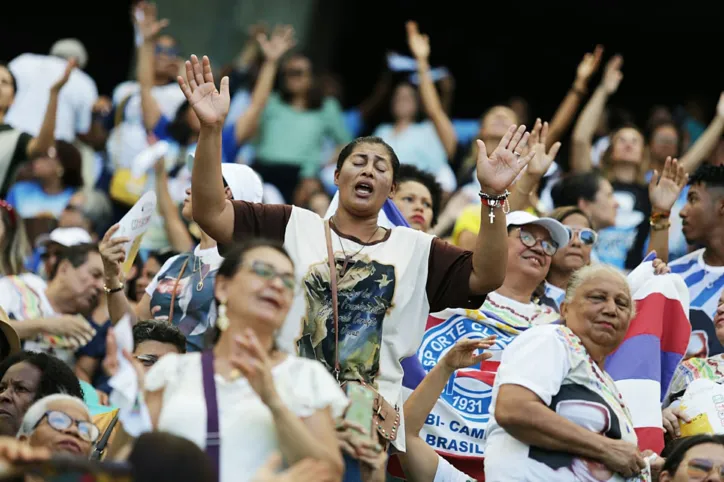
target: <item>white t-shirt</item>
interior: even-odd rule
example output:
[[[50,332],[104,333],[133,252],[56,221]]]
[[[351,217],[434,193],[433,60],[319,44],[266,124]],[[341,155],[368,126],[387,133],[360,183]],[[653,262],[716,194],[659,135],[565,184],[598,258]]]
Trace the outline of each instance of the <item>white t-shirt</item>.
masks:
[[[362,380],[373,383],[388,402],[402,411],[402,387],[403,370],[400,361],[414,354],[420,345],[429,313],[452,306],[478,309],[485,297],[469,297],[469,279],[472,268],[472,253],[464,251],[428,234],[402,227],[389,229],[384,240],[367,244],[355,238],[342,237],[333,229],[331,236],[338,273],[339,313],[339,359],[341,367],[340,380]],[[234,201],[235,215],[234,237],[238,239],[259,236],[282,241],[294,262],[300,284],[286,320],[278,335],[279,346],[285,351],[321,361],[330,372],[334,370],[336,354],[330,276],[323,219],[316,214],[300,208],[282,205],[265,205]],[[401,413],[401,424],[395,446],[404,452],[404,418]],[[352,257],[343,275],[345,254]]]
[[[438,455],[438,465],[433,482],[474,482],[474,480],[466,474],[462,472],[449,463],[446,459]]]
[[[127,81],[118,85],[113,92],[113,104],[116,108],[128,98],[124,109],[122,122],[112,130],[108,139],[107,148],[114,166],[118,167],[129,168],[137,155],[148,147],[147,134],[143,122],[140,93],[140,85],[134,81]],[[176,82],[161,86],[154,86],[151,90],[151,94],[156,101],[161,112],[167,119],[173,119],[179,106],[185,101],[185,97]]]
[[[63,75],[68,61],[59,57],[27,53],[19,56],[10,62],[9,67],[17,82],[17,92],[13,103],[7,114],[5,122],[22,131],[37,136],[40,130],[46,111],[51,88]],[[55,138],[69,142],[73,142],[78,134],[86,134],[90,130],[92,117],[92,108],[98,97],[97,87],[93,79],[83,70],[75,68],[72,72],[66,85],[60,90],[57,110]]]
[[[240,482],[251,480],[258,468],[263,465],[272,453],[280,449],[271,412],[263,403],[244,377],[231,382],[216,374],[216,386],[221,444],[220,451],[220,482]],[[146,389],[152,391],[164,389],[162,407],[157,429],[186,438],[205,450],[206,446],[206,424],[207,408],[204,393],[200,353],[191,353],[186,355],[170,354],[162,357],[147,374],[145,382]],[[290,356],[272,369],[275,385],[281,399],[292,412],[302,418],[310,416],[316,411],[329,407],[334,417],[341,416],[347,405],[347,399],[335,381],[318,362]]]
[[[0,279],[0,305],[11,319],[18,321],[53,317],[62,315],[54,310],[46,294],[47,284],[43,279],[33,273],[25,273],[15,276],[5,276]],[[43,352],[56,356],[71,366],[75,364],[75,356],[74,351],[69,349],[57,348],[54,342],[60,338],[53,335],[39,335],[35,340],[24,340],[23,350]]]
[[[585,428],[610,438],[621,439],[636,445],[637,438],[630,415],[613,380],[591,360],[578,337],[563,325],[549,325],[531,328],[520,335],[504,350],[494,385],[491,407],[491,417],[486,436],[485,476],[487,482],[524,481],[528,482],[625,481],[624,477],[610,472],[603,464],[583,459],[570,453],[554,452],[529,446],[510,435],[496,423],[494,416],[499,387],[506,384],[519,385],[535,393],[551,410]],[[634,478],[629,480],[635,481],[644,479]]]

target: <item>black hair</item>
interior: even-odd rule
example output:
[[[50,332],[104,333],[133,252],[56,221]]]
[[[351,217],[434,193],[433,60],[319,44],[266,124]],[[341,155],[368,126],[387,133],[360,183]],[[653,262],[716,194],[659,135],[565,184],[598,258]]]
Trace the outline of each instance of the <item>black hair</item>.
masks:
[[[84,183],[82,175],[82,157],[79,150],[73,145],[65,141],[59,140],[55,140],[55,147],[57,158],[63,169],[62,182],[65,187],[80,188]]]
[[[340,171],[344,162],[352,153],[356,147],[362,144],[373,144],[382,145],[387,151],[391,158],[393,174],[393,183],[397,184],[400,171],[400,162],[398,157],[391,146],[379,137],[373,136],[368,136],[364,137],[359,137],[348,143],[340,152],[337,161],[336,170]]]
[[[49,276],[49,280],[53,280],[57,274],[59,266],[63,260],[67,260],[75,269],[87,262],[89,253],[94,252],[99,253],[98,245],[94,243],[84,243],[70,247],[60,246],[56,254],[55,262],[51,269]]]
[[[170,137],[176,141],[181,146],[189,146],[189,141],[193,133],[186,119],[186,115],[190,107],[189,101],[185,100],[179,106],[173,119],[169,124],[167,128],[167,131]]]
[[[708,164],[703,164],[692,174],[690,175],[688,183],[690,185],[701,184],[705,184],[706,187],[720,188],[724,188],[724,166],[716,166]]]
[[[186,353],[186,338],[179,328],[165,321],[151,320],[144,320],[137,323],[133,328],[134,350],[140,344],[146,341],[154,341],[173,345],[181,354]]]
[[[11,80],[11,84],[13,88],[13,94],[17,96],[17,81],[8,64],[4,62],[0,62],[0,67],[1,67],[5,68],[8,72],[10,76]]]
[[[285,256],[294,266],[294,262],[282,243],[278,241],[261,238],[254,238],[232,245],[224,250],[224,259],[217,272],[217,278],[220,276],[228,279],[233,278],[243,263],[245,255],[250,251],[254,249],[264,247],[273,249]],[[207,331],[204,338],[204,342],[207,348],[215,345],[221,335],[221,331],[215,326]],[[215,302],[218,307],[219,303],[217,299]]]
[[[307,94],[307,108],[310,110],[317,110],[321,109],[324,101],[323,91],[320,83],[315,77],[313,65],[309,57],[301,53],[293,53],[284,61],[280,70],[278,89],[281,100],[287,104],[291,103],[293,96],[286,88],[285,75],[286,64],[291,60],[295,58],[303,58],[309,60],[311,68],[310,74],[312,77],[312,83],[308,93]]]
[[[594,170],[589,172],[566,175],[551,188],[551,196],[555,207],[568,206],[577,206],[580,199],[593,202],[600,187],[603,177],[599,171]]]
[[[128,459],[132,467],[133,480],[137,482],[175,482],[181,480],[189,482],[204,482],[218,479],[209,457],[196,444],[184,438],[165,432],[149,432],[141,435],[136,441]]]
[[[677,472],[687,453],[690,449],[698,445],[709,443],[724,446],[724,435],[701,434],[676,440],[672,446],[674,448],[666,447],[671,450],[666,458],[662,470],[673,476]]]
[[[433,214],[431,226],[435,226],[437,222],[442,198],[442,188],[433,175],[427,172],[421,170],[413,165],[404,164],[399,167],[398,181],[397,179],[398,186],[403,183],[409,181],[417,182],[425,186],[430,193],[432,204],[432,210]]]
[[[45,396],[62,393],[83,399],[83,392],[79,381],[73,371],[66,363],[55,357],[42,352],[22,351],[5,359],[0,365],[0,379],[2,379],[6,373],[12,366],[23,362],[28,363],[36,367],[41,373],[36,393],[33,401],[37,401]]]

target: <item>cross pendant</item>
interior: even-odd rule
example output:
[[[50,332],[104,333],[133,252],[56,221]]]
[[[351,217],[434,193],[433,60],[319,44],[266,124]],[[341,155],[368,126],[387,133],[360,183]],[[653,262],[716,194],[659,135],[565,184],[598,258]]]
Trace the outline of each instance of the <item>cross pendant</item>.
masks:
[[[493,209],[494,208],[490,208],[489,214],[490,224],[493,224],[495,216]]]

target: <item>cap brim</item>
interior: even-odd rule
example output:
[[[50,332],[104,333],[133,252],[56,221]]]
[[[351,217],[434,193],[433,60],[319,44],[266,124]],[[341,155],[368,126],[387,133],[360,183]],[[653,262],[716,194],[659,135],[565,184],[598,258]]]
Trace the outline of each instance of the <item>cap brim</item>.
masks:
[[[537,224],[545,228],[550,234],[553,241],[561,248],[567,245],[570,240],[569,234],[565,227],[561,223],[554,219],[550,218],[541,218],[528,224]]]
[[[19,337],[17,333],[14,329],[6,320],[0,319],[0,329],[7,342],[9,349],[7,356],[20,352],[22,348],[21,343]]]

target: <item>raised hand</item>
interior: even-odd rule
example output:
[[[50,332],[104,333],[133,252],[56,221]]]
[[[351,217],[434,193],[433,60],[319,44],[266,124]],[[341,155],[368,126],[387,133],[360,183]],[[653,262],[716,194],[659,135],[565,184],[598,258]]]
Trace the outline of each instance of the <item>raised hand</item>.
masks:
[[[271,36],[268,39],[266,33],[258,33],[256,38],[265,57],[269,61],[276,62],[287,52],[296,45],[296,40],[294,36],[294,29],[288,25],[276,26]]]
[[[142,36],[144,41],[145,42],[154,41],[161,31],[168,26],[169,22],[167,19],[158,20],[157,15],[157,9],[155,3],[149,3],[144,1],[138,4],[134,10],[133,20]]]
[[[675,203],[687,182],[688,177],[683,166],[678,163],[678,160],[667,157],[663,170],[661,174],[656,170],[654,172],[648,188],[650,201],[654,212],[669,212]]]
[[[531,149],[529,153],[523,156],[521,154],[527,143],[530,134],[525,131],[525,126],[511,125],[497,147],[489,157],[483,140],[477,140],[478,149],[477,166],[477,177],[483,192],[489,195],[500,195],[507,189],[518,174],[529,162],[534,156],[536,152]]]
[[[230,103],[229,80],[225,75],[221,80],[220,89],[216,88],[208,57],[204,56],[201,63],[196,56],[192,55],[189,61],[185,62],[187,82],[180,76],[176,77],[179,85],[190,105],[196,114],[202,126],[222,126],[228,113]]]
[[[492,354],[484,351],[494,345],[497,336],[493,335],[482,339],[463,339],[458,341],[442,358],[442,363],[451,373],[458,369],[470,367],[478,364],[485,360],[491,358]],[[476,354],[476,350],[481,350],[481,353]]]
[[[430,46],[429,37],[420,33],[416,22],[412,21],[408,21],[406,24],[408,45],[414,57],[418,60],[428,60],[430,53]]]
[[[77,65],[77,60],[71,57],[67,64],[64,72],[60,79],[53,84],[50,89],[51,93],[58,94],[61,89],[68,81],[72,71]]]
[[[131,241],[126,237],[111,238],[118,230],[121,225],[117,224],[109,229],[105,234],[99,246],[99,251],[102,258],[104,269],[104,275],[107,280],[114,280],[119,278],[121,274],[121,266],[125,259],[125,244]]]
[[[590,77],[598,70],[603,52],[603,46],[597,45],[593,53],[586,53],[577,68],[576,77],[576,81],[585,84],[589,81]]]
[[[539,117],[536,122],[528,140],[529,149],[522,155],[533,153],[534,155],[527,167],[527,172],[538,179],[542,178],[548,170],[553,162],[561,146],[560,142],[554,143],[546,154],[546,150],[545,152],[549,125],[547,121],[542,123]]]
[[[620,71],[623,63],[623,58],[619,55],[615,55],[607,63],[602,81],[602,85],[606,92],[610,95],[616,92],[623,77],[623,73]]]
[[[274,384],[274,380],[271,372],[272,368],[272,362],[268,354],[261,345],[253,330],[247,329],[244,336],[238,336],[234,339],[236,346],[236,353],[230,358],[230,364],[245,377],[253,389],[264,403],[268,406],[279,401],[279,397]]]

